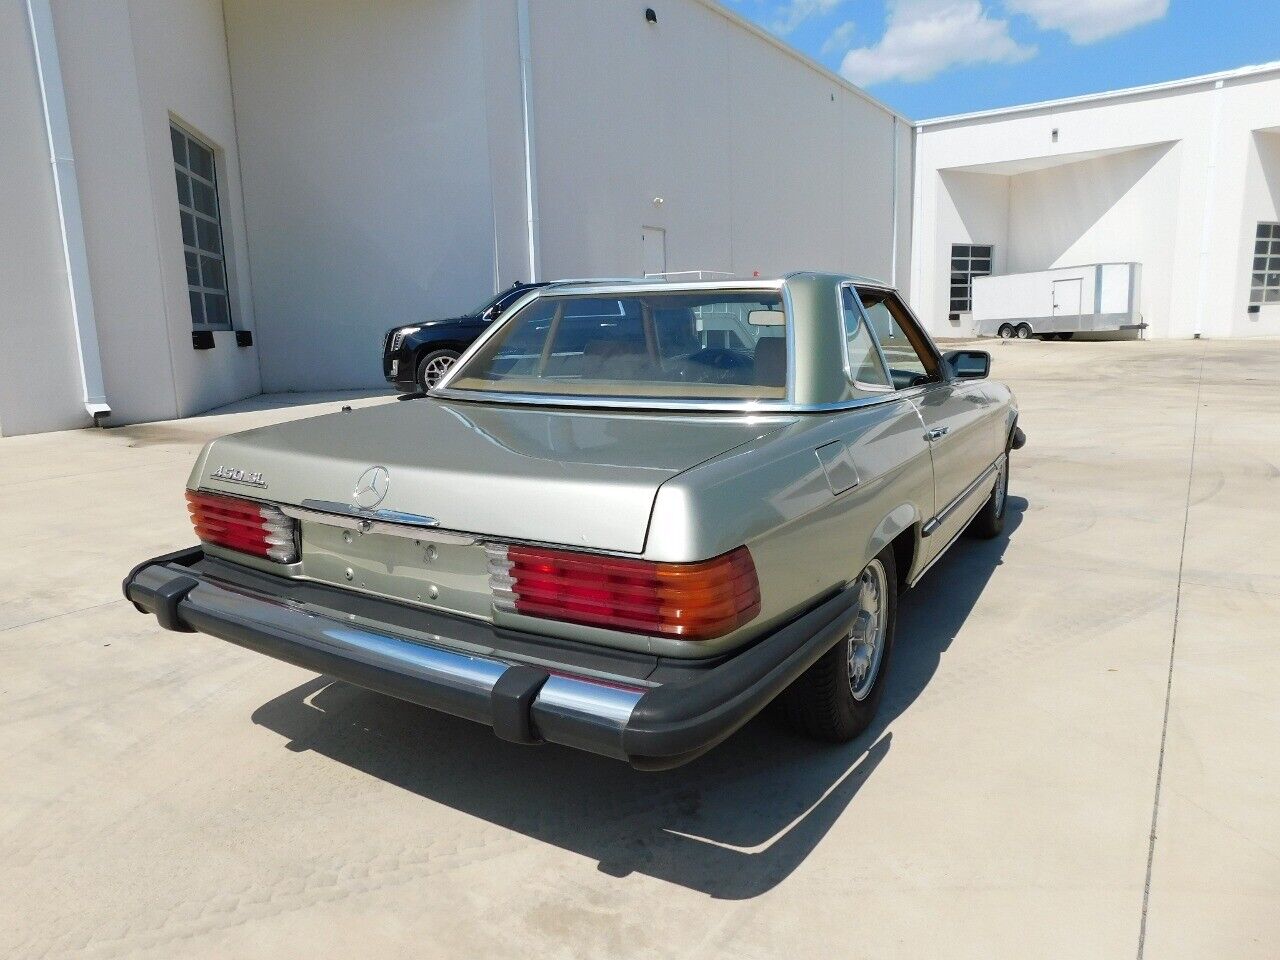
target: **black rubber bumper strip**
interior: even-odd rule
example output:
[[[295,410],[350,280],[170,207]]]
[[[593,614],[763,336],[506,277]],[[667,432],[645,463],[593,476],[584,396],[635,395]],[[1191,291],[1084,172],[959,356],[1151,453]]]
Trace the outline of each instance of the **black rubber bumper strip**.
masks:
[[[135,569],[125,584],[125,595],[143,612],[153,613],[165,629],[202,632],[264,654],[381,693],[490,725],[500,738],[519,743],[537,743],[545,739],[625,759],[638,769],[670,769],[695,758],[729,737],[849,633],[855,614],[856,588],[845,588],[751,647],[719,663],[647,690],[617,727],[574,720],[576,741],[540,736],[534,708],[551,672],[538,666],[499,660],[505,667],[488,694],[435,683],[383,665],[358,661],[284,630],[273,631],[193,602],[192,592],[208,577],[199,547],[153,559]],[[259,591],[219,581],[224,589],[243,589],[250,600]],[[275,585],[265,596],[274,597],[280,585]],[[577,672],[567,663],[570,677]]]
[[[526,665],[511,665],[498,679],[491,693],[492,724],[495,734],[502,739],[517,743],[532,744],[541,742],[534,732],[531,720],[532,705],[543,685],[549,678],[549,672]]]
[[[722,742],[768,705],[772,700],[850,632],[855,616],[856,586],[844,589],[795,621],[701,677],[668,683],[647,692],[637,703],[623,733],[623,748],[634,767],[651,770],[669,769],[687,762]]]

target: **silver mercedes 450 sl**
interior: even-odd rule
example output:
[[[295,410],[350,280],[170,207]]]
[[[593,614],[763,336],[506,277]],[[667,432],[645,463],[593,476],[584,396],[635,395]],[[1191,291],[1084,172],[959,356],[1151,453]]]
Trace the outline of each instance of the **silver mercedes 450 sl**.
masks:
[[[1024,443],[1011,391],[987,378],[991,357],[980,351],[939,352],[891,287],[859,278],[805,272],[780,279],[685,283],[597,281],[533,289],[477,341],[427,396],[238,433],[208,444],[189,477],[187,499],[200,546],[146,561],[127,576],[125,596],[171,631],[199,631],[363,687],[489,725],[500,738],[523,743],[554,742],[657,769],[679,766],[722,741],[773,701],[781,718],[818,739],[848,741],[871,724],[891,666],[898,600],[966,529],[989,538],[1002,531],[1011,451]]]

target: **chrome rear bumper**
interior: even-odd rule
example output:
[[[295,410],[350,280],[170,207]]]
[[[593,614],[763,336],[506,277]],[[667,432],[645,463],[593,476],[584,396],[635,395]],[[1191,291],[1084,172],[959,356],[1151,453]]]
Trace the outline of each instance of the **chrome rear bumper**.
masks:
[[[732,734],[845,634],[852,622],[852,588],[836,594],[804,616],[737,655],[677,681],[657,685],[641,680],[629,684],[574,673],[574,665],[544,666],[458,649],[469,644],[492,651],[486,640],[487,626],[421,613],[417,630],[407,631],[291,598],[280,579],[261,574],[249,585],[220,576],[199,547],[153,559],[134,569],[124,583],[124,594],[142,612],[154,614],[163,628],[204,633],[355,685],[490,726],[500,738],[522,743],[551,742],[630,762],[642,769],[665,769],[689,761]]]

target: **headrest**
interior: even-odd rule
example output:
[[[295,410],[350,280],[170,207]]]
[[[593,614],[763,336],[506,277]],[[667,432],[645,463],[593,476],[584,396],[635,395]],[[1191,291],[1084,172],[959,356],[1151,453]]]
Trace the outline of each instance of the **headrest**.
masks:
[[[754,383],[758,385],[780,387],[786,384],[787,353],[785,337],[764,337],[758,341],[754,354]]]

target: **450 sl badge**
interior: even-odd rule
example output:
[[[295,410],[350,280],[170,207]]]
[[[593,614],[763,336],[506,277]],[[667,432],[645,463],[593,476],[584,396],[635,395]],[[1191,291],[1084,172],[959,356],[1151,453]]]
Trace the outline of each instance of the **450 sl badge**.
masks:
[[[220,465],[211,473],[211,479],[265,489],[268,485],[261,472],[250,472],[237,468],[232,468]]]

